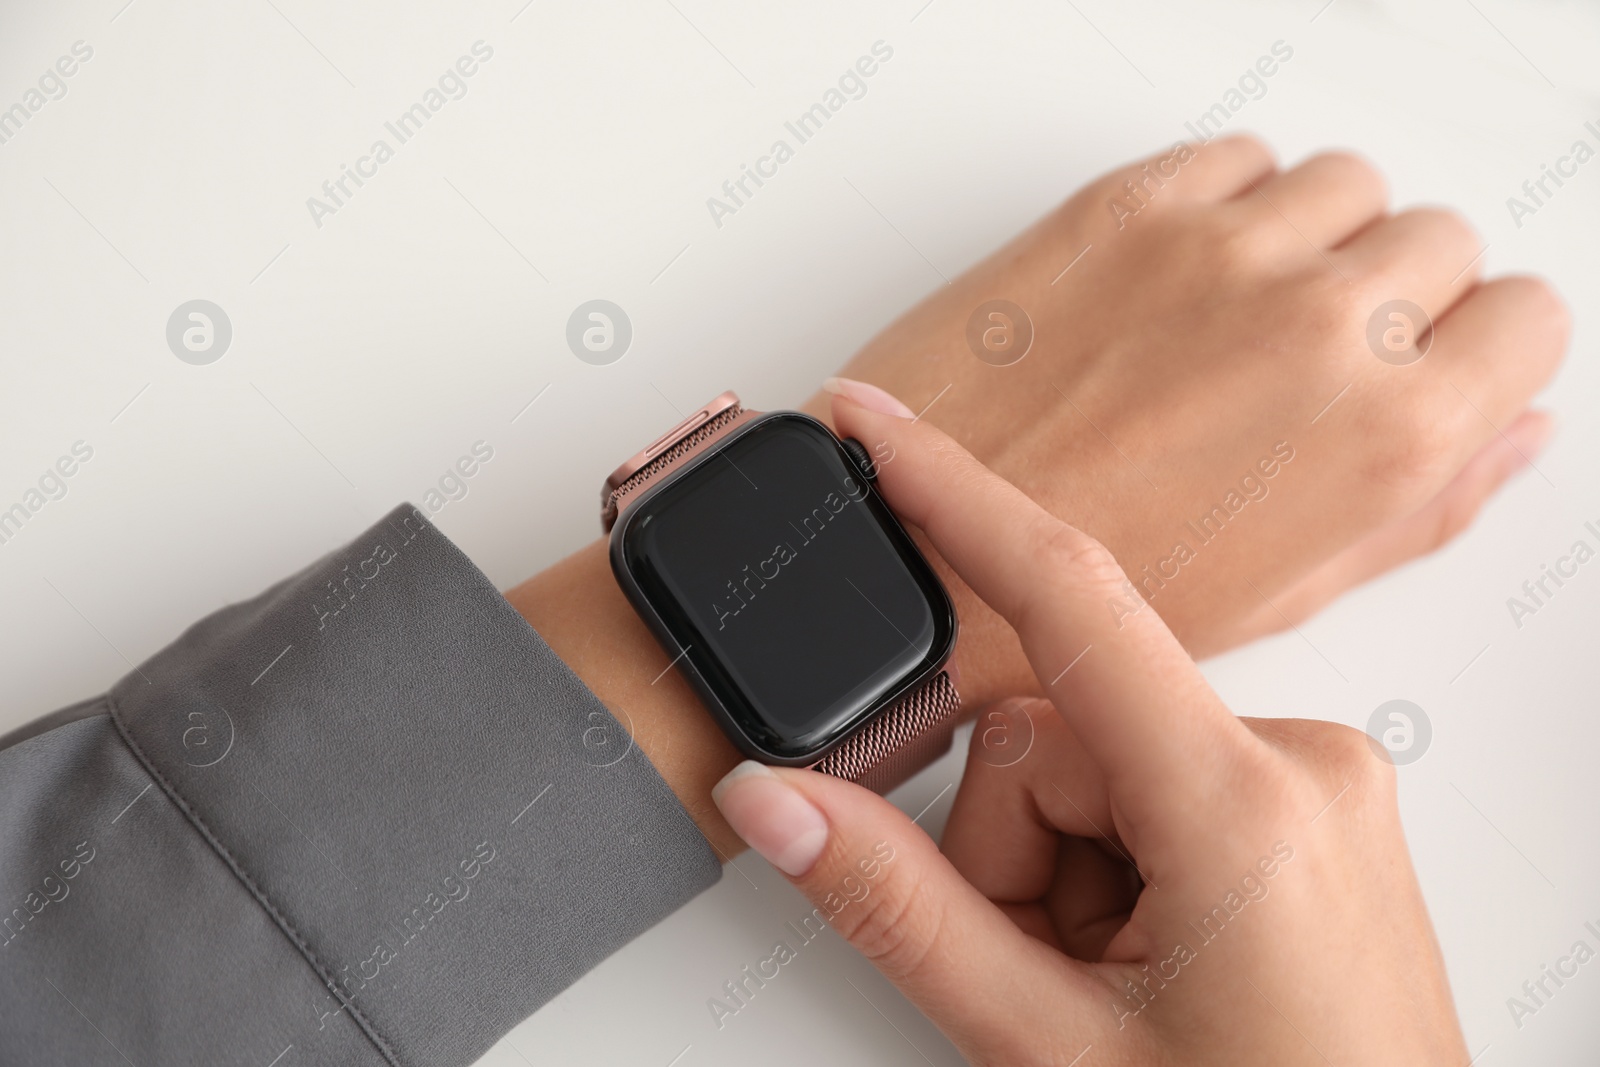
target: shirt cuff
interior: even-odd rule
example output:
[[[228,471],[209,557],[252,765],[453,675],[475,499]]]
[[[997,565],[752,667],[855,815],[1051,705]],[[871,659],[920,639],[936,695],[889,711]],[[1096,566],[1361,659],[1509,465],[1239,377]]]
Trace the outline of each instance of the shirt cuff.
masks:
[[[675,796],[607,710],[455,546],[413,507],[398,508],[349,546],[258,596],[206,618],[116,686],[108,700],[112,720],[134,756],[307,964],[307,1028],[347,1015],[387,1061],[399,1064],[466,1064],[596,964],[720,878],[720,863]]]

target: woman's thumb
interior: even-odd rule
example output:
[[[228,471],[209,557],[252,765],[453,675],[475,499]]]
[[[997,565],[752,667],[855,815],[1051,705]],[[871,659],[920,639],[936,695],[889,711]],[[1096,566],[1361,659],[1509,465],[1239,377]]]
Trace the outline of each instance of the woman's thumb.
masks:
[[[970,1057],[986,1062],[1011,1043],[1017,1020],[1034,1008],[1060,1013],[1074,1008],[1062,1003],[1063,979],[1075,986],[1095,981],[1068,960],[1022,932],[953,868],[928,836],[888,800],[851,783],[812,771],[770,767],[748,760],[729,773],[713,791],[713,799],[734,830],[814,903],[819,914],[929,1016]]]

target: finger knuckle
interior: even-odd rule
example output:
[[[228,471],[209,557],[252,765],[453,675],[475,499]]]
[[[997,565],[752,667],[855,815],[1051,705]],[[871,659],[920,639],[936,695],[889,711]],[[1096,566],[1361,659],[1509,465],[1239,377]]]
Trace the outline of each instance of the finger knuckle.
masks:
[[[1440,244],[1461,248],[1478,246],[1479,236],[1476,229],[1462,213],[1450,208],[1435,206],[1423,206],[1409,209],[1400,215],[1428,236],[1430,245],[1436,246]]]
[[[1227,150],[1235,152],[1239,155],[1265,163],[1270,163],[1273,158],[1272,150],[1263,139],[1252,133],[1243,132],[1228,135],[1211,142],[1203,143],[1196,149],[1201,155]]]
[[[1262,227],[1231,225],[1226,217],[1218,217],[1209,231],[1199,235],[1203,246],[1207,251],[1207,257],[1224,276],[1251,275],[1259,272],[1278,256],[1278,242],[1271,235],[1273,231]]]
[[[1287,818],[1304,819],[1307,813],[1326,807],[1334,797],[1354,807],[1381,807],[1395,804],[1395,768],[1378,745],[1361,731],[1341,724],[1309,719],[1280,719],[1255,723],[1252,728],[1265,743],[1249,767],[1249,779],[1254,785],[1252,802],[1257,810]]]
[[[1300,776],[1297,772],[1295,761],[1286,754],[1285,737],[1272,736],[1268,743],[1249,747],[1236,755],[1238,780],[1245,783],[1249,806],[1258,813],[1285,814],[1298,810],[1300,806]]]
[[[1397,493],[1408,500],[1420,487],[1432,488],[1446,472],[1444,468],[1458,447],[1459,423],[1417,402],[1402,416],[1377,420],[1370,428],[1366,438],[1370,444],[1364,472],[1368,484],[1378,493]]]
[[[913,978],[924,963],[930,950],[938,939],[944,919],[943,908],[937,895],[927,891],[923,880],[917,879],[899,893],[883,892],[873,894],[857,905],[854,923],[844,935],[850,943],[892,981],[903,981]]]
[[[1319,328],[1337,330],[1339,335],[1348,337],[1361,336],[1376,307],[1388,299],[1387,287],[1379,288],[1367,279],[1358,277],[1355,284],[1342,284],[1342,279],[1331,278],[1316,273],[1315,281],[1307,283],[1310,313],[1317,317],[1314,324]]]
[[[1552,285],[1544,278],[1528,275],[1514,275],[1498,279],[1491,284],[1500,288],[1507,297],[1512,310],[1520,316],[1525,327],[1523,332],[1530,340],[1543,341],[1559,350],[1564,348],[1571,331],[1572,318],[1570,309]]]
[[[1364,156],[1349,150],[1332,150],[1320,153],[1307,161],[1306,168],[1324,171],[1348,192],[1353,192],[1365,199],[1381,202],[1387,200],[1387,183],[1380,171]]]
[[[1409,420],[1397,437],[1393,447],[1391,465],[1401,477],[1427,478],[1437,474],[1442,461],[1454,450],[1457,434],[1452,422],[1440,417],[1426,418],[1426,412],[1419,412],[1419,417]]]
[[[1271,149],[1257,136],[1247,133],[1223,136],[1207,142],[1181,142],[1157,159],[1159,163],[1172,159],[1199,165],[1184,168],[1194,174],[1206,173],[1211,180],[1205,184],[1215,187],[1215,179],[1223,178],[1235,180],[1241,185],[1271,170],[1275,161]]]
[[[1395,768],[1391,761],[1380,756],[1376,745],[1366,734],[1355,728],[1335,723],[1320,723],[1311,733],[1312,743],[1309,754],[1314,764],[1334,781],[1350,785],[1351,791],[1359,797],[1370,797],[1394,792]]]
[[[1133,182],[1138,175],[1142,163],[1126,165],[1102,174],[1084,187],[1083,192],[1073,198],[1085,197],[1102,210],[1107,202],[1125,197],[1129,183]]]
[[[1047,581],[1040,583],[1040,587],[1064,584],[1076,590],[1099,591],[1121,591],[1126,581],[1125,574],[1112,552],[1093,537],[1064,523],[1052,523],[1039,530],[1037,557],[1044,569]]]
[[[1374,308],[1388,298],[1384,292],[1370,284],[1367,279],[1359,278],[1352,284],[1325,268],[1295,275],[1287,302],[1292,308],[1290,320],[1296,328],[1313,337],[1356,339],[1363,337]],[[1305,350],[1312,358],[1325,359],[1324,349],[1307,346]]]

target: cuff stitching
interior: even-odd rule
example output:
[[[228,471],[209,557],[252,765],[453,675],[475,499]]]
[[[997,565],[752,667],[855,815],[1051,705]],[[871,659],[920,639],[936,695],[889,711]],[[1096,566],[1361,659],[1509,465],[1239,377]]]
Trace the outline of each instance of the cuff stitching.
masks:
[[[107,694],[105,702],[109,715],[119,734],[141,764],[256,900],[306,960],[323,983],[350,1015],[357,1025],[391,1067],[401,1067],[398,1057],[373,1024],[341,989],[331,971],[318,957],[308,942],[277,908],[195,809],[184,798],[141,748],[119,710],[115,696]]]

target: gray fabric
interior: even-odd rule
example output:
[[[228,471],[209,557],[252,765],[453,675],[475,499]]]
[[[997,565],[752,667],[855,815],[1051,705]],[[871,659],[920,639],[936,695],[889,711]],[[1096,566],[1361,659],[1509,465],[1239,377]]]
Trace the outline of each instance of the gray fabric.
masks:
[[[302,956],[133,757],[102,707],[100,716],[74,722],[0,753],[0,906],[5,909],[0,935],[0,1064],[17,1067],[188,1064],[268,1064],[292,1042],[294,1048],[276,1067],[312,1064],[382,1065],[382,1056],[347,1017],[318,1026],[319,985]]]
[[[57,710],[16,728],[0,737],[0,750],[10,747],[39,734],[47,732],[65,724],[85,718],[107,713],[103,698],[97,697]]]
[[[721,877],[719,863],[681,806],[604,708],[449,541],[411,508],[400,508],[350,546],[251,601],[216,612],[119,683],[100,704],[72,709],[67,722],[0,751],[0,1064],[265,1064],[293,1045],[279,1064],[469,1064],[509,1029],[612,952]]]

